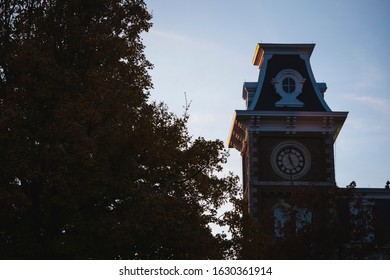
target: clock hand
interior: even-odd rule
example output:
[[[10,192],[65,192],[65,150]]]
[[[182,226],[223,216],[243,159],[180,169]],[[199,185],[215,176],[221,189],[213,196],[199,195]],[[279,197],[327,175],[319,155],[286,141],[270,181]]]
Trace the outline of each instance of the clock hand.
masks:
[[[292,160],[291,155],[291,153],[289,153],[288,156],[289,161],[291,166],[293,167],[291,168],[295,168],[295,167]]]
[[[291,169],[294,169],[296,172],[297,165],[295,165],[293,160],[291,156],[291,153],[289,153],[288,156],[290,163],[292,167]]]

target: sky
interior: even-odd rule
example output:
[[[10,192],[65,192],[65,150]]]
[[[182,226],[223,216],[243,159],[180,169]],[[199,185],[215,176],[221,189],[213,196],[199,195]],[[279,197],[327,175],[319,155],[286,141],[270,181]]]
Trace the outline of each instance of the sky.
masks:
[[[244,0],[240,1],[218,0],[144,0],[153,16],[153,26],[149,32],[144,34],[145,54],[154,67],[150,73],[155,87],[151,92],[151,100],[164,101],[171,111],[179,115],[183,114],[187,98],[191,103],[190,109],[189,132],[195,138],[200,136],[210,140],[221,139],[226,145],[234,110],[245,110],[245,104],[242,98],[242,87],[244,82],[257,82],[259,69],[251,63],[257,43],[316,43],[311,59],[311,66],[317,82],[325,82],[328,88],[324,97],[332,111],[348,111],[349,115],[335,143],[335,158],[336,180],[339,187],[343,187],[356,180],[357,187],[372,188],[383,188],[390,177],[390,28],[390,1],[384,0],[316,0]],[[241,155],[236,149],[230,149],[230,156],[223,172],[232,171],[241,177]]]

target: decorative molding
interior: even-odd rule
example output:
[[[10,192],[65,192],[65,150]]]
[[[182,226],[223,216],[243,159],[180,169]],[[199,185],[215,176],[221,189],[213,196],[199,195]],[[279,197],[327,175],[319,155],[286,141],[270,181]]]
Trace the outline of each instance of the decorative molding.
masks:
[[[348,114],[348,112],[315,112],[279,111],[259,111],[237,110],[235,112],[228,141],[228,146],[233,147],[240,151],[244,149],[246,133],[280,132],[287,134],[308,133],[315,133],[328,134],[332,136],[332,140],[335,141],[341,129]]]
[[[303,107],[304,103],[297,99],[297,98],[302,92],[303,85],[306,79],[302,77],[298,71],[291,69],[284,69],[277,74],[275,78],[273,78],[271,82],[273,85],[277,94],[281,95],[281,99],[275,103],[275,107]]]

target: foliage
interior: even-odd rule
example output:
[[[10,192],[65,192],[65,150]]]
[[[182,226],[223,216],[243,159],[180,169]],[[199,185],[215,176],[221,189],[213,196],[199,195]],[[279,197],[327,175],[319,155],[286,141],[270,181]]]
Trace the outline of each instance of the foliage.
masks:
[[[264,209],[256,219],[249,215],[245,208],[247,202],[238,200],[235,208],[225,216],[229,221],[235,246],[234,255],[240,259],[351,259],[369,258],[375,246],[372,240],[371,216],[370,209],[365,207],[363,198],[358,195],[353,187],[343,188],[296,187],[285,199],[287,206],[282,208],[280,213],[286,220],[276,220],[274,209]]]
[[[222,258],[227,243],[223,236],[212,236],[209,224],[221,222],[216,218],[216,210],[237,192],[237,178],[230,174],[225,176],[219,176],[228,155],[221,141],[207,141],[203,138],[191,139],[187,130],[188,113],[179,117],[169,112],[165,105],[149,102],[149,94],[152,84],[148,71],[153,65],[144,57],[141,33],[149,30],[151,17],[142,0],[113,1],[105,0],[59,0],[35,1],[1,0],[0,9],[0,117],[0,258],[11,259],[187,259]]]

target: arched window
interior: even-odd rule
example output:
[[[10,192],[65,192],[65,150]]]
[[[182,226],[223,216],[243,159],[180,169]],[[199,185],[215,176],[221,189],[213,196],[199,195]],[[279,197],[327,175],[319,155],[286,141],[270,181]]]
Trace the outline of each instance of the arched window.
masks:
[[[276,204],[275,204],[273,208],[274,220],[274,232],[275,238],[283,238],[285,235],[283,230],[286,224],[290,219],[288,212],[290,206],[282,200],[281,200]]]
[[[296,215],[296,222],[295,220],[296,228],[297,232],[302,229],[304,229],[311,225],[312,221],[312,215],[311,211],[306,208],[297,208],[295,209]]]
[[[279,202],[275,204],[273,208],[274,222],[274,236],[278,239],[286,237],[286,227],[288,222],[292,222],[291,226],[295,226],[295,232],[302,230],[308,230],[312,222],[312,213],[309,209],[305,208],[299,208],[295,207],[292,209],[289,204],[288,204],[283,200],[279,200]],[[294,231],[294,227],[289,229]]]

